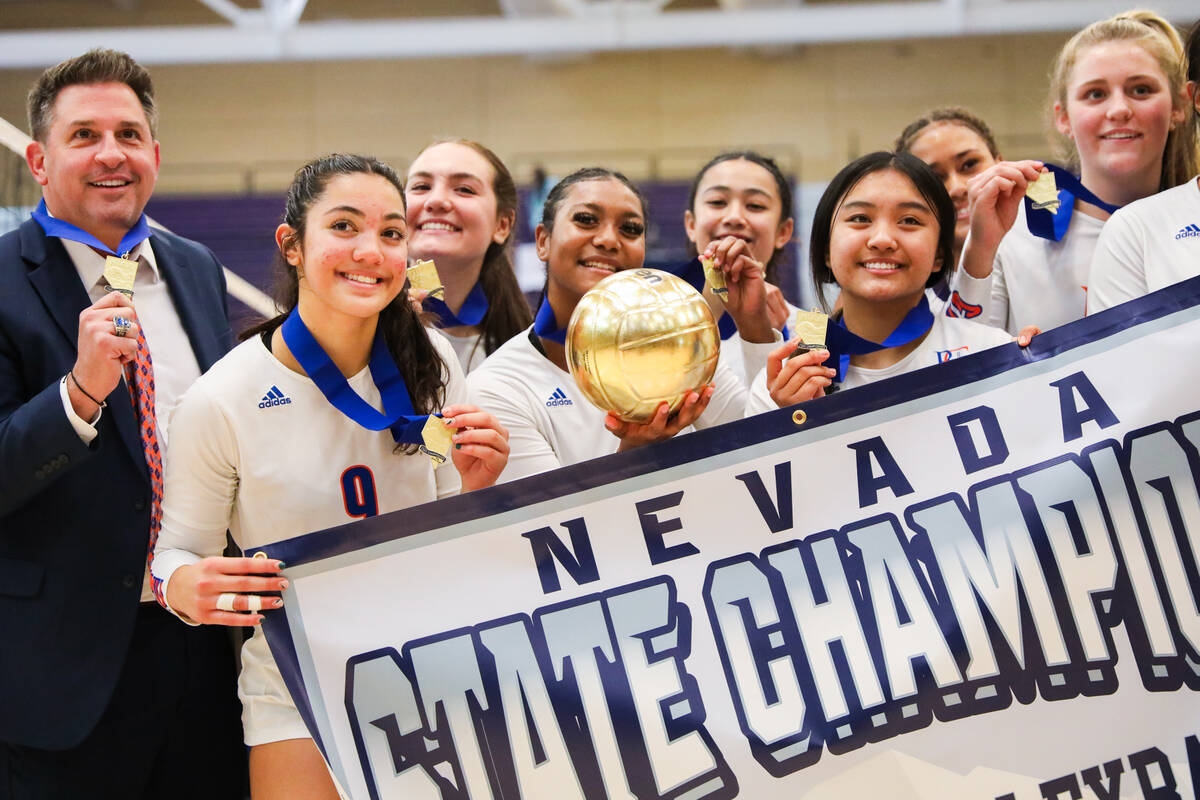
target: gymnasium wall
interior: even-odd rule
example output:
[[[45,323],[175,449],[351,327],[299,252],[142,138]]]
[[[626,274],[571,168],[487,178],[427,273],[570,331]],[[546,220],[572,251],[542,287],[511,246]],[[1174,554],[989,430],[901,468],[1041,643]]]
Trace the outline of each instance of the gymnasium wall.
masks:
[[[825,181],[854,155],[889,146],[902,126],[927,108],[952,102],[968,105],[992,125],[1008,157],[1046,156],[1043,115],[1047,66],[1066,35],[1037,35],[808,46],[771,52],[704,50],[610,53],[569,60],[533,61],[520,57],[150,67],[159,91],[163,161],[158,194],[274,192],[285,186],[294,168],[316,153],[338,149],[374,153],[400,166],[435,135],[464,135],[488,143],[507,160],[521,182],[539,161],[557,175],[588,161],[618,166],[637,179],[686,177],[718,149],[751,145],[775,154],[800,183]],[[24,128],[24,96],[38,70],[0,70],[0,115]]]

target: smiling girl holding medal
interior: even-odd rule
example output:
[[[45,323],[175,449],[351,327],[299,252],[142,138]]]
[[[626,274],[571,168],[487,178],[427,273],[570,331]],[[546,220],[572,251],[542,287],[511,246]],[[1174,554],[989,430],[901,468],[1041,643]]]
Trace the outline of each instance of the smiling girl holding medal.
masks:
[[[464,372],[469,373],[502,344],[532,323],[532,316],[512,267],[509,243],[516,223],[518,196],[512,175],[496,154],[477,142],[465,139],[439,141],[425,148],[411,164],[405,188],[410,235],[409,257],[433,260],[445,291],[444,298],[422,297],[425,309],[438,315],[438,326],[454,346]]]
[[[622,174],[599,168],[577,170],[558,183],[548,195],[536,234],[537,255],[547,266],[547,285],[533,327],[505,344],[469,377],[470,398],[493,412],[510,433],[511,458],[501,480],[508,481],[671,437],[688,426],[705,427],[742,418],[747,397],[745,383],[720,362],[712,384],[690,393],[677,413],[669,416],[664,402],[652,420],[644,424],[625,422],[592,406],[567,371],[564,330],[578,302],[589,289],[614,272],[642,267],[645,256],[645,200]],[[729,264],[730,304],[741,332],[764,331],[762,343],[745,342],[746,363],[765,364],[767,353],[776,346],[763,301],[750,312],[741,295],[763,297],[761,270],[740,261]]]
[[[1028,187],[1044,173],[1041,161],[999,162],[970,181],[971,229],[952,288],[958,296],[951,301],[961,314],[1014,332],[1028,324],[1047,329],[1081,318],[1086,312],[1089,269],[1100,230],[1115,208],[1186,181],[1195,174],[1195,146],[1191,128],[1186,122],[1182,44],[1171,24],[1152,12],[1131,11],[1091,25],[1076,34],[1061,50],[1052,71],[1050,98],[1054,126],[1070,150],[1072,171],[1078,168],[1079,180],[1062,170],[1056,173],[1059,194],[1043,211],[1023,201]]]
[[[795,309],[789,305],[778,288],[778,264],[794,230],[791,186],[774,160],[752,151],[732,151],[718,155],[700,169],[693,180],[684,217],[685,229],[689,240],[697,252],[709,258],[719,257],[721,263],[741,263],[764,274],[768,318],[773,328],[784,332]],[[721,325],[721,360],[748,383],[759,367],[747,373],[744,367],[743,355],[732,319]],[[725,304],[709,290],[704,294],[718,319],[724,314]]]
[[[748,412],[763,412],[824,396],[835,382],[842,388],[850,388],[939,363],[1011,341],[1004,331],[932,312],[926,291],[952,256],[955,208],[941,181],[923,161],[908,153],[877,152],[862,157],[843,168],[827,187],[815,210],[810,251],[812,275],[817,287],[834,282],[840,287],[841,309],[828,324],[825,349],[808,350],[789,357],[794,341],[774,351],[754,382]]]
[[[275,560],[220,557],[227,528],[245,553],[268,543],[491,485],[503,469],[508,453],[505,433],[492,416],[464,403],[464,378],[450,345],[423,327],[405,292],[407,229],[401,181],[389,167],[368,157],[331,154],[298,170],[276,238],[284,266],[278,305],[288,311],[263,324],[192,386],[173,417],[165,481],[164,518],[152,568],[170,609],[188,622],[248,626],[261,623],[260,609],[279,608],[286,583]],[[254,798],[337,797],[333,783],[273,661],[260,628],[243,648],[239,682],[246,744],[251,745],[251,787]],[[438,469],[424,453],[440,430],[448,451],[437,458],[454,462]]]

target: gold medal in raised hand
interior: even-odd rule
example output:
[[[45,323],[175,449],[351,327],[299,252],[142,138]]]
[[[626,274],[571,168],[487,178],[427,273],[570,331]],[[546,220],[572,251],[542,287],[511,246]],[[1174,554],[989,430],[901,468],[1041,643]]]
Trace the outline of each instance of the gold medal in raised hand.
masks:
[[[701,256],[700,260],[704,273],[707,284],[711,291],[723,300],[727,299],[728,295],[728,290],[723,271],[717,268],[712,259]]]
[[[1060,205],[1054,172],[1046,171],[1040,174],[1036,181],[1028,185],[1026,194],[1030,199],[1035,210],[1048,210],[1052,213],[1056,213]]]
[[[450,450],[453,445],[452,438],[454,430],[446,426],[443,418],[430,414],[422,430],[422,436],[424,443],[419,447],[420,451],[430,457],[435,469],[447,461]]]
[[[426,291],[428,297],[444,299],[444,287],[433,260],[419,260],[407,269],[407,275],[412,287]]]
[[[809,350],[820,350],[826,348],[826,335],[829,318],[826,314],[816,310],[810,311],[798,310],[795,315],[793,335],[800,339],[793,354]]]
[[[133,289],[138,263],[137,261],[109,255],[106,259],[103,276],[106,280],[110,290],[121,292],[131,299],[134,295]]]

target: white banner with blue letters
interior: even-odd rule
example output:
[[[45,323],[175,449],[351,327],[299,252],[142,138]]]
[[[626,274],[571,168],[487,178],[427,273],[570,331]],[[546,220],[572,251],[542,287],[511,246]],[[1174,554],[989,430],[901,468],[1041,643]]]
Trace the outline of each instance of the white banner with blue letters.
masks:
[[[544,800],[755,798],[968,798],[1018,800],[1090,798],[1194,798],[1200,783],[1200,289],[1200,278],[1035,338],[1025,351],[1011,345],[805,404],[806,418],[785,410],[479,492],[279,543],[265,550],[288,563],[285,611],[268,615],[267,636],[298,704],[340,783],[353,798]]]

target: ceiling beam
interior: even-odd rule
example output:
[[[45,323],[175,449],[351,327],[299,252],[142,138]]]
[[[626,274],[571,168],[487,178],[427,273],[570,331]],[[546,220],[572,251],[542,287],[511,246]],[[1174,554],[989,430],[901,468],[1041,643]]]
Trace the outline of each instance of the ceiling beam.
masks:
[[[739,47],[905,39],[1073,30],[1126,9],[1130,0],[1000,0],[996,2],[930,1],[811,6],[727,12],[721,10],[623,14],[578,17],[497,17],[386,19],[300,23],[282,30],[267,27],[183,26],[25,31],[0,33],[0,68],[28,68],[49,66],[98,45],[124,50],[145,64],[240,63],[271,61],[434,58],[500,55],[543,55],[711,47]],[[1155,7],[1168,18],[1189,24],[1195,17],[1195,0],[1157,0]]]

